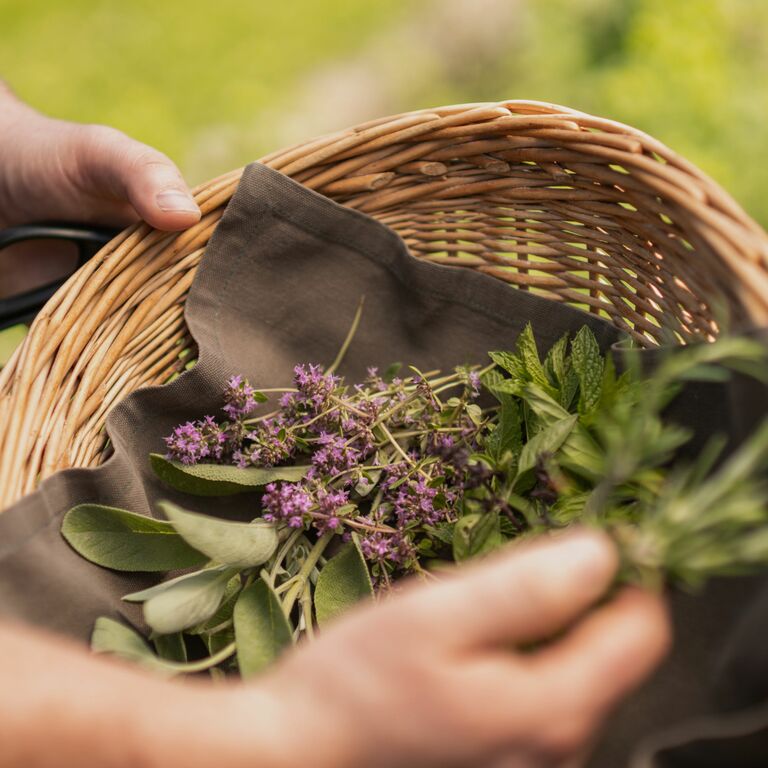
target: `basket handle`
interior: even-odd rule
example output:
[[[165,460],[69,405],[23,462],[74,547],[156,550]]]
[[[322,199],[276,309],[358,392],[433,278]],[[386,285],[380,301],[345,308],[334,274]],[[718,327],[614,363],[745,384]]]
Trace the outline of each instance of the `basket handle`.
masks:
[[[78,268],[94,255],[108,242],[119,233],[119,229],[92,226],[83,224],[46,222],[19,226],[0,230],[0,250],[16,243],[33,240],[61,240],[75,243],[78,248]],[[0,300],[0,329],[30,321],[69,276],[67,276],[43,286]]]

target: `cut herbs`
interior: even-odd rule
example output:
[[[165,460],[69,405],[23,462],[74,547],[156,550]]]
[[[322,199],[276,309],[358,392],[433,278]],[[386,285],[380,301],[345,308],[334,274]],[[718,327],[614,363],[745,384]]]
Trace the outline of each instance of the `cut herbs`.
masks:
[[[621,376],[586,326],[571,340],[562,337],[542,359],[530,325],[520,336],[515,352],[491,352],[489,364],[461,367],[449,372],[389,369],[384,375],[372,368],[363,382],[351,383],[317,365],[296,365],[293,386],[281,390],[274,410],[257,412],[269,398],[238,375],[226,383],[220,419],[210,416],[178,426],[166,439],[167,455],[152,455],[151,464],[162,481],[189,494],[215,497],[244,492],[255,494],[252,523],[234,523],[161,504],[169,522],[156,522],[118,510],[79,506],[67,514],[62,532],[76,550],[99,565],[126,570],[159,570],[203,566],[127,599],[142,602],[162,670],[257,673],[302,636],[309,636],[359,600],[370,599],[409,573],[432,579],[444,564],[482,556],[509,541],[578,523],[606,528],[623,553],[622,579],[650,585],[666,582],[696,586],[711,576],[748,571],[768,564],[768,424],[760,428],[733,456],[721,462],[715,442],[690,466],[675,458],[691,434],[661,416],[687,379],[716,379],[730,368],[761,373],[766,352],[759,343],[733,338],[677,351],[646,377],[630,351]],[[150,646],[102,621],[93,639],[98,649],[146,660]],[[207,650],[207,657],[180,664],[194,648]]]

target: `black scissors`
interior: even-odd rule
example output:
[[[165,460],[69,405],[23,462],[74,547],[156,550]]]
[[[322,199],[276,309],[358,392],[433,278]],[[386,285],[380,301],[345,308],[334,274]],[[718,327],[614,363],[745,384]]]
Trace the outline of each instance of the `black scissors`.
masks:
[[[68,223],[39,223],[8,228],[0,231],[0,250],[14,244],[26,241],[43,240],[53,240],[66,241],[76,244],[78,251],[78,257],[76,269],[83,265],[121,230],[115,229]],[[66,280],[71,275],[67,275],[46,285],[0,300],[0,329],[31,321],[45,303]]]

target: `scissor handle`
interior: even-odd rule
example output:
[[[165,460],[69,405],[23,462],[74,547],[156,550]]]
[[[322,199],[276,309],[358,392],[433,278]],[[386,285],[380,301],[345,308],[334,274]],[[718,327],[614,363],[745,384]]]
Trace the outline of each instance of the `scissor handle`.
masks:
[[[0,250],[13,244],[33,240],[60,240],[75,243],[78,248],[78,268],[93,256],[121,230],[116,229],[69,223],[39,223],[12,227],[0,231]],[[41,287],[0,300],[0,329],[30,321],[69,276],[67,276]]]

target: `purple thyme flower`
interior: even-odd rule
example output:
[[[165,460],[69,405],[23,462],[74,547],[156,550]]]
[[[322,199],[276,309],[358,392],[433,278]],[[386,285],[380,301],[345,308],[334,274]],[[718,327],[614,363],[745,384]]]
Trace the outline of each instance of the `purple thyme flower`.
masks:
[[[404,527],[412,523],[421,524],[434,524],[445,518],[446,510],[435,507],[435,498],[438,494],[437,488],[430,487],[429,482],[425,477],[421,476],[417,478],[411,478],[386,494],[387,500],[391,501],[393,510],[399,527]]]
[[[294,369],[294,384],[298,391],[294,401],[303,405],[314,415],[321,413],[326,407],[333,391],[340,382],[339,378],[331,374],[323,374],[321,366],[311,364],[307,365],[297,365]]]
[[[312,464],[318,472],[333,476],[351,469],[360,463],[362,457],[359,451],[351,445],[349,439],[342,436],[321,431],[317,440],[319,447],[312,455]]]
[[[237,452],[233,457],[239,466],[244,466],[249,463],[256,466],[267,467],[274,466],[292,457],[296,442],[292,430],[286,427],[280,416],[260,421],[255,429],[247,433],[245,437],[252,442],[246,449]]]
[[[399,462],[388,465],[384,470],[380,484],[382,488],[386,490],[392,488],[393,485],[404,479],[407,475],[410,469],[409,465],[404,462]]]
[[[266,485],[262,501],[264,511],[263,519],[269,522],[285,521],[289,527],[300,528],[310,519],[310,512],[314,504],[314,500],[308,489],[301,483],[290,483],[284,482],[279,484],[271,483]]]
[[[348,503],[348,494],[344,491],[330,491],[323,487],[319,487],[316,496],[317,508],[315,514],[315,518],[314,525],[319,535],[321,535],[329,531],[340,532],[342,523],[340,514],[342,507]]]
[[[269,522],[285,521],[289,527],[299,528],[312,523],[319,534],[329,531],[340,531],[341,527],[342,508],[348,503],[348,494],[343,491],[329,490],[322,486],[312,487],[305,482],[290,483],[284,482],[279,484],[271,483],[266,486],[262,501],[264,512],[262,518]]]
[[[470,371],[468,376],[468,380],[471,390],[472,397],[474,398],[478,397],[480,393],[481,381],[479,373],[476,371]]]
[[[241,374],[230,378],[225,388],[224,395],[225,404],[222,409],[232,420],[237,420],[242,418],[254,410],[258,402],[257,398],[258,394],[254,388],[250,386]]]
[[[175,428],[173,434],[164,438],[168,451],[166,455],[169,459],[178,461],[186,465],[193,465],[206,458],[221,460],[228,439],[226,433],[212,416],[207,416],[202,419],[194,422],[188,422]]]
[[[360,547],[365,559],[380,565],[389,564],[404,568],[415,555],[414,548],[401,531],[386,532],[375,531],[360,538]]]

